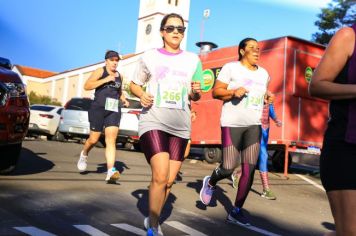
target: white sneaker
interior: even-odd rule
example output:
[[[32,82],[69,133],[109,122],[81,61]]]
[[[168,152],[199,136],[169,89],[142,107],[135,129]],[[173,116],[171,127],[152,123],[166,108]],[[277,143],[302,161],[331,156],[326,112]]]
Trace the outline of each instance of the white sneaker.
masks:
[[[118,179],[120,178],[120,174],[116,169],[114,166],[113,168],[112,168],[107,171],[107,175],[105,181],[107,181],[107,183],[111,183],[115,184]]]
[[[87,160],[88,156],[83,155],[83,151],[81,151],[79,161],[78,159],[77,166],[78,170],[83,171],[85,171],[87,168]]]
[[[150,228],[149,221],[149,217],[145,217],[144,222],[144,228],[146,231]],[[162,230],[160,225],[158,225],[158,235],[163,235]]]

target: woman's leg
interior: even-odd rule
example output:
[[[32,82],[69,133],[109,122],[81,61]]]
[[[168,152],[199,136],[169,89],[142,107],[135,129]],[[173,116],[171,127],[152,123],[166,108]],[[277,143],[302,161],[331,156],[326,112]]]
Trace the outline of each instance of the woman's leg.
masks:
[[[356,236],[356,175],[355,171],[356,161],[355,157],[356,155],[356,144],[348,143],[342,140],[337,140],[324,138],[323,147],[320,157],[320,177],[323,185],[326,191],[336,228],[336,235],[351,235]]]
[[[327,194],[334,219],[336,228],[336,235],[345,235],[356,236],[356,213],[355,215],[356,209],[356,190],[335,190],[327,192]]]
[[[101,135],[101,132],[94,131],[90,131],[90,134],[84,145],[83,150],[83,155],[87,157],[90,151],[98,141]]]
[[[79,159],[77,163],[77,166],[78,170],[83,171],[85,171],[87,168],[87,164],[88,154],[90,151],[100,138],[101,132],[93,131],[91,131],[89,137],[86,141],[80,154]]]
[[[239,129],[240,128],[223,127],[221,128],[222,132],[222,141],[223,151],[222,149],[223,157],[222,162],[213,172],[209,181],[209,185],[214,187],[217,183],[217,182],[227,177],[231,176],[236,166],[240,162],[239,157],[239,152],[237,149],[236,143],[234,146],[232,139],[232,133],[233,131],[235,136],[241,136],[243,131],[242,130],[238,131]],[[234,129],[234,131],[231,130]]]
[[[185,149],[184,155],[184,159],[185,159],[189,156],[191,144],[191,140],[189,140]]]
[[[140,137],[140,141],[142,149],[145,155],[147,161],[151,167],[152,176],[149,189],[149,225],[144,227],[153,227],[158,228],[159,223],[159,219],[166,197],[166,190],[169,177],[169,143],[168,134],[162,131],[156,130],[152,130],[145,133]]]
[[[238,164],[239,153],[237,149],[237,145],[232,142],[232,128],[236,134],[238,140],[241,135],[243,131],[239,128],[222,127],[222,136],[223,158],[222,163],[212,172],[211,176],[204,176],[202,187],[200,191],[200,199],[203,204],[209,205],[217,182],[221,180],[230,176],[233,172],[235,167],[237,162]]]
[[[260,173],[261,180],[263,188],[263,190],[261,196],[267,199],[271,200],[275,200],[277,198],[274,194],[270,189],[269,185],[268,172],[268,152],[267,150],[268,144],[269,128],[265,129],[262,129],[262,135],[261,139],[259,156],[258,161],[258,165]]]
[[[110,126],[105,128],[105,142],[106,146],[105,153],[107,164],[107,168],[108,170],[113,168],[115,164],[116,148],[116,140],[119,130],[120,129],[116,126]]]
[[[180,161],[170,160],[169,163],[169,175],[167,184],[166,188],[165,201],[163,202],[165,203],[169,196],[170,192],[175,180],[178,173],[182,165],[182,162]],[[162,208],[163,209],[164,204],[163,203]]]
[[[253,183],[255,168],[259,151],[259,143],[255,143],[255,144],[249,146],[243,150],[242,149],[241,156],[242,160],[241,175],[238,187],[238,190],[237,195],[235,201],[235,207],[242,208],[245,201],[247,197]]]
[[[242,167],[242,172],[241,177],[239,183],[238,190],[235,202],[235,207],[242,208],[245,201],[247,197],[253,182],[255,168],[260,150],[261,130],[261,126],[255,125],[248,127],[247,131],[243,134],[241,143],[242,145],[241,157]]]
[[[152,177],[149,189],[149,213],[150,225],[153,227],[158,227],[160,214],[164,204],[166,198],[167,186],[169,175],[169,165],[170,167],[169,154],[166,152],[156,153],[151,159],[150,162],[152,174]]]
[[[166,190],[165,201],[166,202],[177,175],[180,169],[185,158],[185,153],[187,149],[189,144],[189,140],[178,137],[171,135],[170,134],[169,141],[169,159],[170,157],[169,166],[169,174],[167,186]]]

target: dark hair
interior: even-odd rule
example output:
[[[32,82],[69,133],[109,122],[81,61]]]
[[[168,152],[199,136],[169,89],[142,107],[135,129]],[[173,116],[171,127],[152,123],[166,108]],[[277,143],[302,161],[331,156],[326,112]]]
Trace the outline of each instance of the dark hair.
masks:
[[[120,61],[121,57],[118,52],[117,52],[113,50],[109,50],[107,51],[106,51],[105,55],[105,59],[111,58],[114,57],[118,57]]]
[[[239,62],[241,60],[243,56],[240,51],[242,49],[246,50],[245,49],[248,41],[256,41],[257,43],[257,40],[253,38],[246,38],[242,40],[241,40],[239,44],[238,50],[239,60],[238,58]]]
[[[183,27],[184,25],[184,20],[182,16],[178,14],[174,13],[170,13],[170,14],[165,15],[162,20],[161,23],[160,27],[160,31],[163,31],[166,24],[169,18],[178,18],[182,21]]]

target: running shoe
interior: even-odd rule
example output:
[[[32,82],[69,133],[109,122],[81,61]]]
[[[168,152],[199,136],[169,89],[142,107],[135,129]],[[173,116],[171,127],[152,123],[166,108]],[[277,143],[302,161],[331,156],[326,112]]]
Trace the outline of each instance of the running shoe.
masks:
[[[78,170],[83,171],[85,171],[87,168],[87,160],[88,156],[85,156],[83,153],[83,151],[81,151],[79,161],[78,159],[77,166]]]
[[[148,227],[147,234],[145,235],[150,236],[159,236],[163,234],[159,234],[157,228],[151,227],[149,229]]]
[[[114,167],[110,169],[109,169],[107,173],[107,175],[105,181],[107,181],[107,183],[114,184],[116,184],[116,182],[119,178],[120,177],[120,173],[117,171],[115,167]]]
[[[266,189],[265,191],[264,189],[261,195],[261,197],[265,198],[269,200],[276,200],[276,196],[275,195],[270,189]]]
[[[200,191],[200,199],[203,204],[208,205],[209,205],[210,202],[214,191],[215,189],[214,187],[209,185],[209,181],[211,177],[209,176],[205,176],[204,180],[203,178],[203,183],[202,187]]]
[[[234,173],[232,173],[231,176],[233,188],[237,189],[238,187],[238,181],[239,183],[238,175]]]
[[[241,209],[234,207],[231,212],[228,214],[227,218],[227,222],[230,223],[246,226],[249,226],[250,224],[249,222],[244,215]]]
[[[147,232],[150,227],[149,222],[149,217],[145,217],[144,222],[144,228]],[[163,235],[162,230],[160,225],[158,225],[158,233],[162,235]]]

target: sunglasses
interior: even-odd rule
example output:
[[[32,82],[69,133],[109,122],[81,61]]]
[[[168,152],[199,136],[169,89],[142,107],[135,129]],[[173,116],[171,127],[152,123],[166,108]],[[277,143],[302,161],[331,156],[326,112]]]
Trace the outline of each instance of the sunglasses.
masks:
[[[164,30],[168,33],[172,33],[176,28],[178,32],[178,33],[183,34],[185,31],[186,27],[182,26],[177,26],[170,25],[166,26],[162,29]]]

